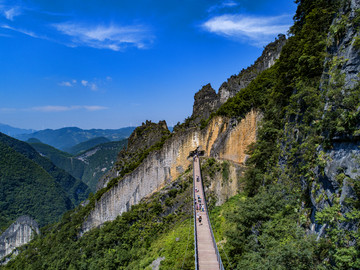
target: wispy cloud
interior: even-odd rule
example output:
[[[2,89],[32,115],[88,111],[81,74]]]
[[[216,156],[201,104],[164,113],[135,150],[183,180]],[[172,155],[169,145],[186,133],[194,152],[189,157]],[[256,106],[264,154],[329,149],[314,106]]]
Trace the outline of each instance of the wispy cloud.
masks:
[[[53,24],[53,27],[60,32],[70,38],[70,46],[83,46],[101,49],[107,49],[115,51],[119,51],[127,47],[131,46],[139,48],[145,48],[152,43],[154,37],[152,35],[147,27],[140,25],[128,26],[106,25],[89,25],[73,22]]]
[[[46,37],[38,35],[35,33],[31,31],[29,31],[25,29],[17,28],[10,26],[6,24],[2,25],[0,25],[0,28],[7,29],[24,34],[32,37],[35,38],[47,39]]]
[[[266,44],[270,41],[277,35],[280,33],[286,33],[290,27],[290,23],[286,23],[291,20],[291,16],[286,15],[269,17],[260,17],[244,15],[234,15],[226,14],[224,15],[216,16],[211,18],[202,24],[202,26],[206,31],[229,38],[233,38],[247,41],[250,40],[253,45],[261,46]]]
[[[65,106],[51,105],[47,105],[45,106],[40,106],[28,108],[7,108],[5,107],[1,108],[0,106],[0,112],[18,112],[20,111],[25,112],[23,111],[30,112],[45,112],[43,113],[50,112],[64,112],[80,110],[87,111],[97,111],[110,109],[108,107],[96,105],[83,105]]]
[[[0,17],[7,18],[6,23],[0,24],[0,28],[15,31],[33,37],[64,45],[68,47],[89,47],[99,49],[106,49],[116,51],[122,51],[129,47],[134,47],[140,49],[148,48],[152,44],[155,37],[150,27],[142,24],[136,24],[128,23],[124,25],[120,25],[115,22],[111,23],[107,22],[100,24],[92,22],[88,23],[82,22],[78,22],[75,18],[74,14],[65,14],[49,12],[32,7],[24,3],[15,5],[13,3],[9,4],[8,1],[0,1]],[[22,15],[24,19],[20,22],[16,22],[16,17]],[[30,23],[25,23],[27,21]]]
[[[102,84],[100,85],[104,85],[108,82],[111,81],[111,77],[107,76],[106,79],[100,80],[94,79],[95,81],[91,82],[87,80],[80,80],[78,85],[78,80],[74,79],[70,81],[61,81],[58,85],[66,87],[74,87],[80,85],[80,86],[88,88],[93,91],[97,91],[98,89],[98,83]],[[95,80],[96,81],[98,82],[96,84]]]
[[[237,2],[230,0],[226,1],[223,1],[222,3],[215,5],[211,6],[207,11],[210,13],[215,11],[218,10],[226,8],[230,8],[235,7],[239,5]]]
[[[95,111],[104,110],[108,109],[108,107],[93,105],[95,106],[88,106],[84,105],[80,106],[60,106],[46,105],[48,106],[33,107],[29,109],[30,111],[47,112],[62,112],[78,110]]]
[[[7,19],[11,21],[13,21],[15,16],[17,16],[21,15],[21,11],[20,7],[14,7],[4,11],[4,14],[6,18]]]
[[[63,81],[59,83],[60,86],[71,87],[73,87],[74,86],[72,82],[67,81]],[[76,84],[76,81],[75,82]]]
[[[87,81],[88,80],[81,80],[81,84],[85,87],[89,87],[92,91],[94,91],[98,90],[98,87],[96,83]]]

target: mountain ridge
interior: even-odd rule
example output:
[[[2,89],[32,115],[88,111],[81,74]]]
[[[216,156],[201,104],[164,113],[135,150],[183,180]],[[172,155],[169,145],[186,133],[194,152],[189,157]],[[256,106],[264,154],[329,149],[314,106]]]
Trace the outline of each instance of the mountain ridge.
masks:
[[[104,137],[112,141],[117,141],[128,138],[135,127],[126,127],[118,129],[93,129],[85,130],[75,127],[65,127],[67,128],[55,129],[57,130],[49,129],[43,130],[28,134],[17,135],[14,137],[20,140],[25,141],[31,138],[36,138],[42,142],[52,146],[63,151],[65,151],[78,144],[97,137]]]

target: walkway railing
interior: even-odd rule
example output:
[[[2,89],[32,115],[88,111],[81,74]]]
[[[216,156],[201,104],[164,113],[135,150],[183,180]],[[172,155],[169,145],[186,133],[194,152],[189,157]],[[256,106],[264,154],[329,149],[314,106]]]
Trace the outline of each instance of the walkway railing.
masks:
[[[214,248],[217,259],[218,264],[220,270],[224,270],[224,268],[219,251],[217,247],[216,240],[215,240],[211,224],[209,215],[208,210],[207,202],[205,194],[204,187],[201,175],[200,163],[198,157],[196,157],[198,160],[198,165],[199,175],[202,193],[201,195],[204,201],[203,203],[205,206],[205,212],[209,226],[210,232],[212,238],[213,248]],[[195,202],[194,204],[196,197],[195,184],[196,178],[195,171],[195,159],[193,163],[194,181],[194,189],[193,191],[194,199],[193,203],[194,207],[194,224],[195,246],[195,269],[198,270],[199,268],[198,247],[197,234],[196,213],[196,207]]]

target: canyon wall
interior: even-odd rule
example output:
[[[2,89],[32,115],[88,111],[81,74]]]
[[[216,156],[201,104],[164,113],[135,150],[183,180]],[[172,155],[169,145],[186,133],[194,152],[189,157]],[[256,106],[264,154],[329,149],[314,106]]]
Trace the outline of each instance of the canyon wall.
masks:
[[[128,210],[133,205],[137,203],[143,198],[162,188],[165,185],[176,179],[180,175],[191,165],[191,159],[188,158],[190,152],[199,147],[205,151],[205,155],[228,160],[238,164],[243,164],[246,159],[246,148],[256,140],[256,128],[261,118],[261,114],[253,110],[243,119],[239,122],[221,117],[216,117],[211,120],[207,128],[201,130],[197,127],[174,133],[165,143],[162,149],[153,152],[131,173],[127,175],[116,184],[113,188],[108,191],[96,202],[95,207],[88,216],[83,224],[82,233],[99,226],[105,222],[113,220],[119,215]]]

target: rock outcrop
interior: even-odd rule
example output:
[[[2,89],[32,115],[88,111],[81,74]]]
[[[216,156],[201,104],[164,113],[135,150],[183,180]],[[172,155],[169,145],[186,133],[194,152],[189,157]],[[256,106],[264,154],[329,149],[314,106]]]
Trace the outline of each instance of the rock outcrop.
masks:
[[[218,96],[215,91],[211,86],[212,85],[208,84],[204,86],[195,94],[194,99],[194,101],[192,119],[194,124],[196,125],[200,123],[201,119],[207,119],[210,115],[211,112],[215,111],[218,107]]]
[[[115,166],[104,176],[99,180],[97,186],[97,190],[104,188],[110,180],[119,176],[119,172],[125,169],[124,166],[131,162],[135,162],[143,152],[162,140],[166,136],[170,135],[170,132],[167,126],[166,121],[159,121],[159,123],[154,123],[148,120],[140,126],[135,129],[128,139],[127,148],[119,152]]]
[[[197,127],[177,132],[165,142],[161,149],[151,152],[147,158],[132,172],[128,174],[122,179],[112,188],[108,191],[96,202],[95,207],[88,216],[83,224],[82,233],[99,226],[105,222],[113,220],[122,213],[129,210],[131,206],[137,203],[143,198],[162,188],[168,183],[174,180],[184,172],[191,163],[191,159],[188,159],[189,153],[198,147],[205,151],[206,156],[211,156],[231,161],[238,164],[243,164],[247,158],[246,153],[247,146],[255,141],[258,123],[261,119],[261,114],[255,111],[251,111],[243,120],[236,122],[226,118],[218,117],[213,118],[206,129],[201,130]]]
[[[35,235],[40,233],[38,223],[28,216],[21,216],[1,234],[0,239],[0,259],[12,253],[16,248],[21,246],[27,243],[32,240]]]

